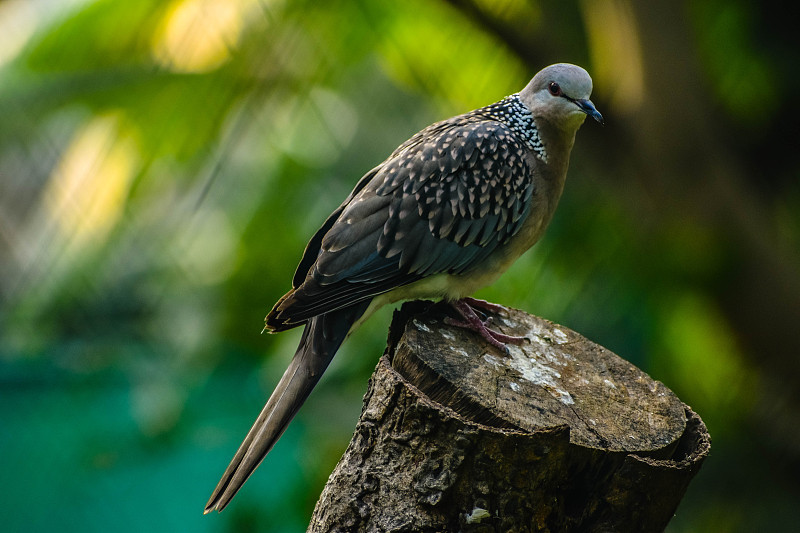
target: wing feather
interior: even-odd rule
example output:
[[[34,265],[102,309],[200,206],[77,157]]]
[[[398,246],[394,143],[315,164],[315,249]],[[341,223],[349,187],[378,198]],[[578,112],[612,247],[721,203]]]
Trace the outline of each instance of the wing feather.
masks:
[[[295,288],[278,302],[268,317],[268,327],[283,329],[301,324],[316,315],[344,307],[438,273],[465,274],[476,268],[496,249],[510,240],[518,231],[527,214],[536,185],[524,154],[526,149],[505,124],[470,114],[430,126],[402,145],[385,161],[362,178],[354,191],[312,238],[295,276]]]

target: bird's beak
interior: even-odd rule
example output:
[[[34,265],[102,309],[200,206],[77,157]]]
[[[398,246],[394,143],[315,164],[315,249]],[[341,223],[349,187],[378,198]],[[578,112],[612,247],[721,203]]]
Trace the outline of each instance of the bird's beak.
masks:
[[[577,99],[572,101],[585,113],[603,126],[604,120],[600,112],[598,112],[594,105],[590,100],[586,99]]]

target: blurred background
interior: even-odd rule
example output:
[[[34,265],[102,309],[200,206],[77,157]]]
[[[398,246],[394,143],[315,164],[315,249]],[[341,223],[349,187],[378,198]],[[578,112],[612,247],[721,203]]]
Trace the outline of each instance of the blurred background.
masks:
[[[0,530],[17,532],[72,531],[304,531],[320,490],[351,437],[370,374],[383,350],[391,309],[376,314],[347,344],[283,438],[224,514],[201,515],[206,499],[293,354],[300,332],[261,336],[264,315],[286,290],[307,240],[362,175],[409,136],[432,122],[490,103],[519,90],[542,66],[563,61],[585,65],[596,81],[592,98],[607,120],[604,128],[588,121],[579,132],[564,196],[547,236],[496,284],[477,295],[532,312],[570,327],[621,355],[666,384],[703,417],[714,439],[711,453],[670,524],[668,532],[797,531],[800,513],[800,141],[800,45],[795,22],[776,0],[634,1],[407,0],[403,2],[280,0],[0,0],[0,451]]]

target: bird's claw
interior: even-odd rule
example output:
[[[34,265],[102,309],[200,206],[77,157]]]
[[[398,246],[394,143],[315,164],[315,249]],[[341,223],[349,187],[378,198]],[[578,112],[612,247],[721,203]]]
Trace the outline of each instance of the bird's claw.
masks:
[[[479,309],[483,311],[495,314],[503,314],[508,315],[508,309],[502,305],[489,302],[485,300],[470,297],[466,297],[461,300],[473,309]]]
[[[518,345],[524,343],[525,337],[507,335],[489,328],[493,321],[493,317],[489,316],[483,320],[476,313],[473,305],[484,310],[494,310],[501,309],[505,311],[504,307],[481,300],[470,298],[465,298],[451,303],[451,305],[463,318],[463,320],[459,320],[448,317],[444,318],[446,324],[471,330],[476,332],[489,343],[497,348],[502,350],[506,355],[510,355],[510,350],[508,344],[513,344]]]

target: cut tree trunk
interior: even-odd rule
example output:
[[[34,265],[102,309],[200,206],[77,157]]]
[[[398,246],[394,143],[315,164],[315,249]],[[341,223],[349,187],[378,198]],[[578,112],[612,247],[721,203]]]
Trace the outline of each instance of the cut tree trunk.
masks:
[[[507,334],[525,336],[528,340],[504,354],[473,333],[444,324],[445,306],[413,301],[394,314],[387,349],[371,379],[354,437],[325,487],[312,517],[309,531],[425,531],[662,532],[711,447],[710,439],[702,420],[663,385],[619,357],[566,328],[513,309],[493,319],[492,327]]]

